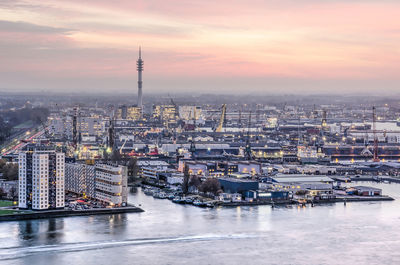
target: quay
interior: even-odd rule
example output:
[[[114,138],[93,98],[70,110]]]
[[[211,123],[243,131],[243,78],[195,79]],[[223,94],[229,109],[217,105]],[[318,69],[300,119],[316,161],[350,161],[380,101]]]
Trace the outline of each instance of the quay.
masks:
[[[333,199],[323,200],[312,200],[314,201],[308,200],[304,203],[300,203],[295,199],[290,200],[274,201],[265,201],[249,202],[245,201],[237,202],[218,202],[214,205],[217,206],[227,207],[246,206],[271,205],[280,205],[303,204],[322,204],[337,203],[356,202],[389,201],[393,201],[394,198],[387,196],[370,196],[366,197],[360,196],[351,196],[347,197],[337,197]]]
[[[114,214],[131,213],[136,212],[134,213],[144,212],[144,210],[138,207],[132,206],[127,207],[109,208],[96,209],[74,210],[55,210],[39,211],[18,213],[2,215],[0,215],[0,222],[5,221],[14,221],[27,220],[42,219],[64,217],[78,216],[101,215],[106,215],[106,214],[110,215]]]

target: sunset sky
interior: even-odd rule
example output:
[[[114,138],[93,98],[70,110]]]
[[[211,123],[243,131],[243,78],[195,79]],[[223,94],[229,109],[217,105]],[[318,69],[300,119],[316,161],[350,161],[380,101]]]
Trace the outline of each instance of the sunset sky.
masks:
[[[139,44],[143,48],[144,70],[144,93],[166,92],[265,93],[354,93],[358,92],[391,94],[400,90],[400,1],[396,0],[220,0],[213,1],[175,0],[20,0],[0,0],[0,91],[52,91],[121,92],[136,91],[137,74],[135,62]]]

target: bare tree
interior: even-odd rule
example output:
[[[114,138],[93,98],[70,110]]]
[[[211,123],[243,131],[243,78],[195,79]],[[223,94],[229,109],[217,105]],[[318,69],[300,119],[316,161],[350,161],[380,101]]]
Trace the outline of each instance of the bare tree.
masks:
[[[199,188],[199,190],[205,193],[209,192],[215,195],[216,195],[220,192],[221,188],[218,179],[213,178],[209,178],[201,184]]]
[[[129,179],[127,180],[131,183],[135,181],[135,180],[138,176],[139,171],[139,167],[137,162],[137,158],[136,157],[129,159],[127,166],[128,169],[128,173]]]
[[[182,186],[182,190],[184,194],[187,194],[188,192],[189,187],[189,183],[190,177],[189,168],[187,164],[185,164],[184,171],[184,177]]]

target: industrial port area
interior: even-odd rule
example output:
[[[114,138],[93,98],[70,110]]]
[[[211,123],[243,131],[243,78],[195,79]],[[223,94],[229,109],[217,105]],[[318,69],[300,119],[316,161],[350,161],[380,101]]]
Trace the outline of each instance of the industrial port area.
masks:
[[[143,96],[142,85],[143,58],[140,50],[137,62],[138,80],[137,102],[124,96],[106,96],[64,95],[42,96],[4,95],[1,102],[3,134],[1,152],[4,170],[14,165],[14,176],[7,171],[2,173],[1,185],[3,198],[15,202],[2,209],[4,221],[19,214],[65,210],[75,216],[78,212],[95,214],[97,209],[121,209],[139,209],[127,200],[130,189],[142,186],[143,193],[158,199],[169,199],[175,203],[211,208],[216,207],[265,204],[306,207],[326,203],[340,202],[394,200],[379,189],[366,185],[360,181],[400,183],[400,141],[399,100],[383,98],[357,98],[336,96],[332,98],[321,96],[271,96],[264,99],[250,96],[246,98],[230,98],[207,95],[190,96],[186,95]],[[29,119],[16,122],[18,115],[25,112],[37,113]]]

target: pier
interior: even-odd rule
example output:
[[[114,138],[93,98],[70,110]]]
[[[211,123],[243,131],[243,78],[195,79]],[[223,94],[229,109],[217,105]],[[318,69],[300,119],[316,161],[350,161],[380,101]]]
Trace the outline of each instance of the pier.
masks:
[[[7,221],[14,221],[27,220],[42,219],[64,217],[78,216],[99,215],[106,215],[106,214],[110,215],[114,214],[131,213],[135,213],[144,212],[144,210],[138,207],[132,206],[127,206],[129,207],[109,208],[96,209],[76,210],[58,210],[40,211],[36,211],[19,213],[3,215],[0,216],[0,222]]]

